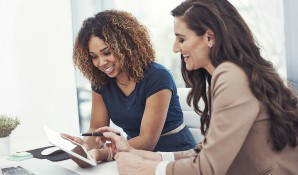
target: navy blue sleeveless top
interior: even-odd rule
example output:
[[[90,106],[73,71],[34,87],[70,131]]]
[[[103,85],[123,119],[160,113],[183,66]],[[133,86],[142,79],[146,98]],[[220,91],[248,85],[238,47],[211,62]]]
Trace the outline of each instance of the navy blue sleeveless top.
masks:
[[[102,96],[110,118],[116,125],[122,128],[127,135],[129,139],[138,136],[140,131],[141,122],[143,115],[146,103],[146,99],[159,91],[164,89],[168,89],[172,91],[172,94],[166,120],[162,132],[162,134],[172,130],[176,128],[183,123],[183,115],[179,101],[177,93],[177,89],[173,79],[171,75],[167,69],[163,66],[157,63],[151,62],[148,67],[144,73],[144,78],[138,82],[136,84],[135,88],[131,94],[127,96],[123,93],[116,83],[115,78],[111,79],[108,79],[107,84],[98,90],[93,90],[98,93]],[[195,147],[194,141],[188,149]],[[157,151],[164,151],[163,149]],[[191,133],[189,137],[192,137]],[[177,151],[175,150],[169,150],[172,151]],[[180,150],[179,148],[176,149]]]

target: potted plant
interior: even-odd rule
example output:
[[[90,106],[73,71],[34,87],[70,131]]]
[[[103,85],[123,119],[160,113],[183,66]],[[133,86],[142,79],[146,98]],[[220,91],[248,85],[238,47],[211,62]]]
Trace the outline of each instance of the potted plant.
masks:
[[[7,155],[10,153],[9,146],[9,136],[14,129],[21,123],[19,121],[16,117],[12,117],[8,115],[0,114],[0,156],[3,155]]]

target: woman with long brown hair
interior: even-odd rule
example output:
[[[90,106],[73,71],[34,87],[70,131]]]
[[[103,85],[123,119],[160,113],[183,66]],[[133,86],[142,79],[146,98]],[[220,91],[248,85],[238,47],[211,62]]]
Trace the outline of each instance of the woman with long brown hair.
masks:
[[[298,170],[298,137],[298,102],[296,94],[285,84],[277,73],[270,61],[266,60],[262,57],[249,28],[235,8],[226,0],[192,0],[183,2],[172,11],[174,18],[174,28],[176,39],[174,46],[174,52],[181,54],[182,72],[186,85],[192,89],[188,95],[187,102],[193,105],[196,112],[201,116],[201,131],[205,136],[204,140],[196,149],[184,152],[168,153],[153,153],[135,150],[123,144],[117,147],[119,151],[127,151],[119,153],[116,157],[120,174],[133,174],[144,175],[155,174],[179,175],[183,174],[194,175],[256,175],[260,174],[289,175],[297,174]],[[115,143],[125,143],[114,134],[109,132],[104,134]],[[201,98],[205,103],[205,108],[201,109],[198,103]],[[97,131],[114,131],[106,128],[102,128]]]

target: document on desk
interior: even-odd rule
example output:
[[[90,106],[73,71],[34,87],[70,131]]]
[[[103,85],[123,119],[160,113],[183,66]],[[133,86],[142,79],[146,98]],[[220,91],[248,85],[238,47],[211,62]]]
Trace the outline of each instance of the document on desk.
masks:
[[[89,153],[84,146],[78,143],[75,143],[65,139],[57,132],[53,130],[46,126],[45,125],[44,129],[47,136],[49,140],[49,142],[55,146],[59,147],[60,149],[77,158],[93,166],[95,166],[97,165],[96,161]],[[78,154],[71,150],[76,146],[80,146],[87,156],[88,157],[84,157]]]

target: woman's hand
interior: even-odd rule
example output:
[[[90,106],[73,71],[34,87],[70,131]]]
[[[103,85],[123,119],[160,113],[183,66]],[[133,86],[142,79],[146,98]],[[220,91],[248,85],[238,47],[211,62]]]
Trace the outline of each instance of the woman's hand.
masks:
[[[71,142],[76,145],[82,145],[88,150],[89,147],[88,146],[84,141],[84,140],[78,137],[73,136],[63,133],[61,133],[61,136],[62,138],[67,140]]]
[[[71,142],[76,145],[80,145],[84,146],[87,150],[89,149],[88,146],[84,141],[84,140],[78,137],[73,136],[63,133],[61,133],[61,137]],[[87,163],[69,154],[69,156],[74,162],[78,164],[79,167],[83,168],[87,168],[91,166]],[[87,157],[86,153],[84,151],[81,147],[82,146],[76,146],[72,151],[84,157]]]
[[[155,170],[159,162],[155,161],[146,160],[142,158],[141,157],[129,152],[121,152],[116,154],[115,158],[117,162],[118,171],[120,175],[153,175],[155,174]]]
[[[121,152],[128,152],[134,149],[128,144],[127,140],[120,132],[115,129],[108,127],[103,127],[95,130],[95,132],[99,132],[103,133],[104,137],[98,137],[96,138],[96,142],[101,145],[102,144],[106,142],[108,140],[112,142],[111,144],[107,144],[108,147],[111,147],[114,153]],[[120,133],[122,135],[120,136],[116,135],[116,133]]]
[[[82,139],[81,138],[62,133],[61,136],[63,138],[71,142],[76,145],[80,145],[84,146],[91,156],[97,161],[103,161],[107,159],[107,149],[106,147],[102,148],[103,146],[102,144],[100,145],[96,148],[90,148],[86,142]],[[71,155],[68,156],[82,168],[87,168],[91,166],[87,163]],[[81,146],[76,146],[72,151],[84,157],[87,157],[86,153],[84,151]],[[103,149],[98,149],[101,148]]]
[[[138,156],[139,156],[144,159],[155,161],[162,161],[162,157],[160,153],[148,151],[142,150],[137,150],[135,149],[129,152],[132,153]]]

